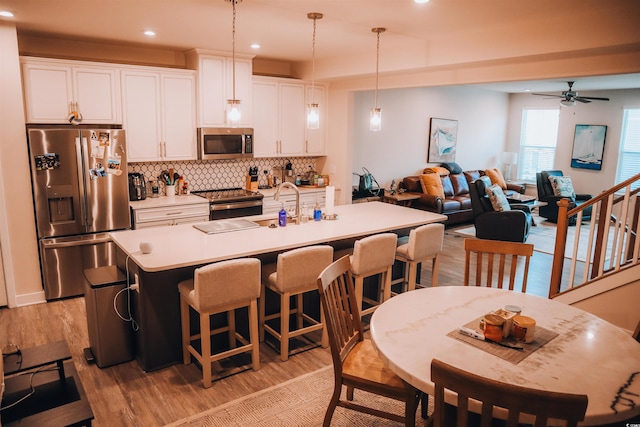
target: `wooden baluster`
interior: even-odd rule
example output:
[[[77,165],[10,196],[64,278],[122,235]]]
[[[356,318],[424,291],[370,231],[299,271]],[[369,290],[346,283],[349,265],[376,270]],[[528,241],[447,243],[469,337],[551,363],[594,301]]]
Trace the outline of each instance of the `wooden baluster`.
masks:
[[[549,292],[549,299],[560,292],[560,288],[563,270],[564,256],[566,245],[568,226],[568,221],[567,214],[570,203],[569,199],[563,198],[557,202],[558,208],[558,214],[555,245],[552,265],[552,269]]]

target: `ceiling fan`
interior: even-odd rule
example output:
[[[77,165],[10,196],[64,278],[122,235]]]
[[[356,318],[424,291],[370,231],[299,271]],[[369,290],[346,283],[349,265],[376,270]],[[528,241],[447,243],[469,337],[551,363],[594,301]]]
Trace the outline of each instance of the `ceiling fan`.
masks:
[[[561,95],[553,94],[536,93],[532,93],[533,95],[537,95],[562,98],[561,105],[569,107],[575,105],[577,101],[583,103],[589,103],[594,100],[605,101],[609,101],[609,98],[599,97],[585,97],[579,96],[578,92],[574,92],[572,89],[574,81],[568,81],[569,91],[563,91]]]

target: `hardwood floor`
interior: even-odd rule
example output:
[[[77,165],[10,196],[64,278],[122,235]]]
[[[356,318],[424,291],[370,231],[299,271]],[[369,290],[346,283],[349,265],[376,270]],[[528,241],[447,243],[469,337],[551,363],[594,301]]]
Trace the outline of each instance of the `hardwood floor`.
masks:
[[[294,355],[286,362],[281,361],[276,351],[269,345],[261,345],[261,369],[254,372],[249,368],[250,364],[247,358],[247,370],[216,381],[210,389],[203,389],[201,371],[197,364],[185,365],[179,364],[156,372],[144,373],[135,360],[102,369],[85,361],[82,349],[89,347],[84,298],[74,298],[18,308],[0,310],[0,345],[15,343],[24,348],[63,339],[67,340],[72,352],[74,362],[95,414],[94,426],[160,426],[206,410],[331,364],[330,350],[318,347]],[[445,232],[444,245],[439,277],[440,286],[460,285],[463,279],[464,269],[463,236],[450,229]],[[531,262],[529,277],[528,293],[547,297],[551,260],[551,255],[535,252]],[[431,271],[428,267],[422,270],[422,284],[429,284]],[[217,371],[226,373],[229,368],[221,365]]]

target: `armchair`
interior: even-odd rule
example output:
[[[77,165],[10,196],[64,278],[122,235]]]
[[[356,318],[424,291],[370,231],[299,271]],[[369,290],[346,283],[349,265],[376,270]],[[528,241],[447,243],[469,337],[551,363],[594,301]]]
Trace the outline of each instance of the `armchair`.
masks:
[[[499,212],[494,210],[491,202],[486,193],[486,188],[492,184],[488,176],[483,176],[470,184],[470,193],[471,199],[477,238],[484,239],[517,242],[524,243],[528,236],[533,222],[529,206],[522,204],[511,204],[509,210]]]
[[[568,197],[555,196],[553,188],[549,179],[550,176],[564,176],[562,170],[549,170],[536,173],[536,177],[538,197],[539,201],[548,203],[548,205],[539,208],[539,215],[546,218],[549,222],[557,223],[558,213],[558,207],[557,203],[560,199]],[[583,203],[592,198],[590,194],[575,194],[575,197],[569,197],[571,203],[569,210]],[[583,211],[583,218],[591,218],[591,206]],[[573,217],[569,220],[569,225],[575,225],[577,219]]]

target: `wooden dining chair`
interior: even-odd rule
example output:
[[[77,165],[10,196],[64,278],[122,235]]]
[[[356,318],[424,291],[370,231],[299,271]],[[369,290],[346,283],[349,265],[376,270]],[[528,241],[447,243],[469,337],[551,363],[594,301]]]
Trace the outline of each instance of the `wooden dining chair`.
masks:
[[[403,380],[387,367],[377,354],[370,340],[364,338],[360,314],[356,301],[349,256],[345,256],[330,264],[318,277],[318,287],[328,333],[333,362],[335,384],[333,393],[324,418],[324,426],[329,427],[335,410],[338,406],[403,423],[407,426],[414,426],[417,407],[421,392]],[[405,412],[403,416],[369,407],[353,402],[355,389],[364,390],[368,392],[405,402]],[[343,385],[347,387],[346,400],[340,400]]]
[[[538,427],[546,427],[550,419],[557,420],[566,420],[566,427],[575,427],[579,421],[584,420],[589,396],[533,389],[500,382],[473,374],[445,363],[437,359],[433,359],[431,365],[431,379],[435,386],[433,421],[435,427],[444,427],[445,423],[450,426],[457,419],[456,427],[471,426],[488,427],[492,425],[494,408],[501,408],[506,411],[506,427],[517,427],[521,415],[524,415],[523,422]],[[456,408],[445,408],[445,390],[457,393]],[[479,413],[471,413],[474,404],[478,406]]]
[[[469,286],[471,275],[472,253],[475,254],[475,286],[482,286],[493,287],[494,283],[494,272],[498,273],[496,283],[498,288],[504,288],[505,278],[508,277],[508,290],[514,290],[518,261],[520,257],[524,257],[524,268],[522,279],[521,292],[526,292],[527,281],[530,259],[533,253],[534,245],[524,243],[467,238],[464,242],[465,259],[464,285]],[[497,269],[496,266],[496,257],[498,261]],[[483,275],[485,279],[483,282]]]

